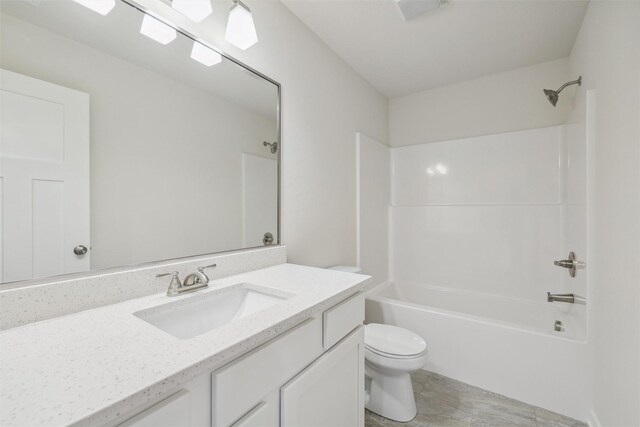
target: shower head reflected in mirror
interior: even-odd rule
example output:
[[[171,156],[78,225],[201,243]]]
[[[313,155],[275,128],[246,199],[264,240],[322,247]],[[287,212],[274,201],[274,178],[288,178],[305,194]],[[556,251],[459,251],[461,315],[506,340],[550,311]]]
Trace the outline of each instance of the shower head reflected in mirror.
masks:
[[[581,84],[581,75],[577,80],[571,81],[564,84],[557,90],[543,89],[545,95],[551,104],[555,107],[558,101],[560,92],[566,87],[572,85],[577,84],[579,87]]]
[[[268,146],[270,147],[270,151],[273,155],[274,154],[277,152],[278,148],[278,142],[276,141],[272,143],[266,142],[268,141],[263,141],[263,146]]]

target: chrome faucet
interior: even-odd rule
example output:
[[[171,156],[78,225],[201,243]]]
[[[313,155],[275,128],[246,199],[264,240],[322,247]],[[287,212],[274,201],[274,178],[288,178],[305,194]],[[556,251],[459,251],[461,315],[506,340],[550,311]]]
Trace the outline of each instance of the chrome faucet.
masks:
[[[214,268],[218,265],[212,263],[211,265],[199,267],[197,268],[197,272],[187,275],[184,280],[182,286],[185,287],[198,286],[203,285],[208,286],[209,278],[204,272],[205,269],[210,268]]]
[[[180,281],[179,274],[177,271],[167,273],[157,274],[156,277],[163,277],[171,275],[172,277],[169,287],[167,291],[167,296],[177,296],[186,293],[192,292],[198,290],[208,288],[209,277],[204,273],[204,269],[216,267],[216,264],[206,266],[198,267],[197,271],[186,276],[183,282]]]

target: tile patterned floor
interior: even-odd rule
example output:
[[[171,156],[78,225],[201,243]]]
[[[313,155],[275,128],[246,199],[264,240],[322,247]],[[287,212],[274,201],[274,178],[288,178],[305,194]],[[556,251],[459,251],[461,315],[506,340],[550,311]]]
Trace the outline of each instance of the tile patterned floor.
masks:
[[[366,410],[365,427],[514,427],[518,426],[531,427],[587,427],[582,422],[493,393],[428,371],[420,370],[412,375],[412,381],[418,409],[418,415],[411,421],[407,423],[393,422]]]

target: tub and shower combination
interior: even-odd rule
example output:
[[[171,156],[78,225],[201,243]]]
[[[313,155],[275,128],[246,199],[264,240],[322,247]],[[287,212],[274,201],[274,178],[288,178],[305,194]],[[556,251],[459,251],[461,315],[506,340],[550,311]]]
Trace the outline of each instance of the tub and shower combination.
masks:
[[[547,301],[547,293],[572,293],[586,298],[588,269],[581,270],[572,278],[566,269],[553,265],[573,250],[587,266],[587,128],[583,123],[388,149],[365,139],[359,145],[360,262],[363,270],[383,282],[369,292],[366,301],[366,322],[396,325],[416,332],[427,341],[428,361],[424,369],[584,421],[589,418],[588,346],[587,305]],[[378,191],[383,184],[389,187],[389,198],[381,199]],[[388,227],[387,236],[379,232],[382,227]]]

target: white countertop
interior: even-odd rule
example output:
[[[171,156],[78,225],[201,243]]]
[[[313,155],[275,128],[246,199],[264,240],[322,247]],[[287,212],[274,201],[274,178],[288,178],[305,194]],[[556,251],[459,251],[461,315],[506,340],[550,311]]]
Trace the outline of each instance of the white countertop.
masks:
[[[276,266],[211,281],[208,289],[172,298],[158,294],[56,318],[0,332],[0,426],[66,425],[78,422],[89,425],[101,425],[132,409],[140,407],[149,400],[204,372],[212,371],[363,288],[368,276],[359,275],[289,264]],[[187,340],[180,340],[133,315],[137,311],[185,298],[196,298],[204,293],[239,283],[250,283],[296,294],[272,307]]]

